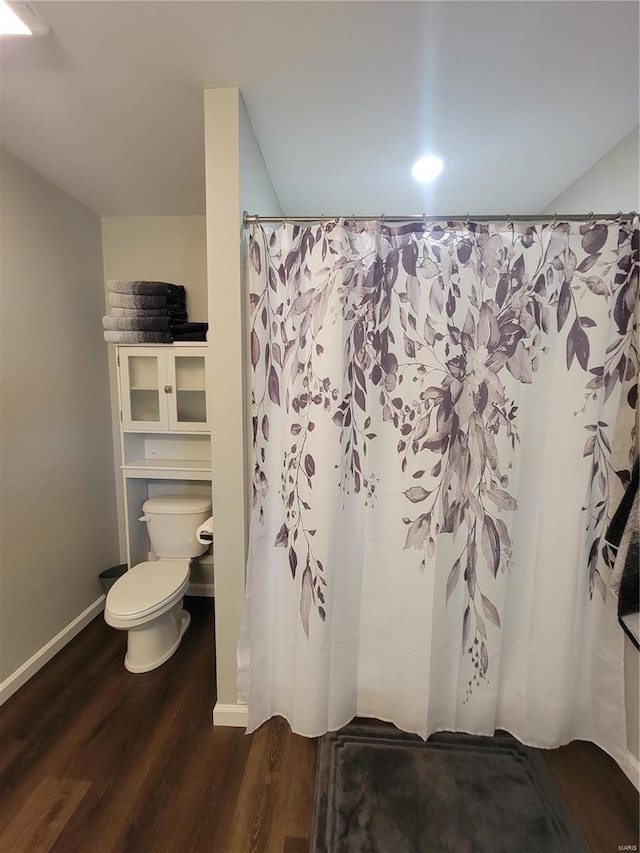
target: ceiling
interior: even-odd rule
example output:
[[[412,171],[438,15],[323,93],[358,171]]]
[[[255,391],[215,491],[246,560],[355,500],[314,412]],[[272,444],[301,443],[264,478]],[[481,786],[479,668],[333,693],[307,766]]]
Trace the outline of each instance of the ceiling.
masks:
[[[202,88],[232,85],[240,88],[282,209],[288,214],[531,213],[542,209],[639,124],[639,3],[572,0],[566,2],[459,0],[412,2],[312,2],[147,0],[59,2],[34,2],[52,31],[43,39],[3,39],[0,48],[0,145],[101,216],[199,214],[205,212]],[[409,174],[414,159],[432,150],[445,156],[446,170],[432,186],[420,187]]]

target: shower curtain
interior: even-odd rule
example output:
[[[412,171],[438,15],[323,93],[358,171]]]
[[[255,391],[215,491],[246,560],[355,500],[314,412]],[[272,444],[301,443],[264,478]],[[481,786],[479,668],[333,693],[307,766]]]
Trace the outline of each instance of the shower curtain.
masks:
[[[530,746],[553,747],[577,738],[594,741],[622,763],[626,760],[622,632],[618,626],[603,532],[629,481],[634,446],[638,380],[638,223],[637,219],[534,224],[447,222],[400,225],[340,220],[311,225],[253,226],[249,235],[250,325],[254,443],[253,504],[245,604],[238,650],[240,693],[249,706],[249,732],[273,715],[283,715],[295,732],[312,737],[341,727],[356,715],[380,718],[425,738],[439,729],[487,735],[504,728]]]

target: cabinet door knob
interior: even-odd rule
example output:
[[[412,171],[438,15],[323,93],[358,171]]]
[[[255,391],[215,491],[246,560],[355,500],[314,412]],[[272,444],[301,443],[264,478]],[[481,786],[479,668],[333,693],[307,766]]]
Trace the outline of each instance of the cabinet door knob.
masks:
[[[170,394],[173,392],[173,389],[171,385],[165,385],[164,388],[165,393]]]

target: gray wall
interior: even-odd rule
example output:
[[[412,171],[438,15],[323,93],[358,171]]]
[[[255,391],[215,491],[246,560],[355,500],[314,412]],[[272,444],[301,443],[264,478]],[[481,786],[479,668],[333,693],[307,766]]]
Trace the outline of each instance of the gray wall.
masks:
[[[118,561],[118,540],[106,344],[102,340],[101,320],[104,304],[100,219],[12,156],[0,151],[0,255],[1,259],[0,366],[0,455],[1,477],[0,512],[0,681],[5,680],[101,596],[97,573]]]
[[[239,193],[240,209],[242,213],[279,216],[283,213],[268,172],[244,102],[240,95],[239,104]],[[245,453],[247,464],[245,473],[246,483],[246,521],[248,537],[252,505],[253,460],[251,394],[251,368],[248,356],[249,348],[248,340],[250,327],[249,288],[247,277],[247,265],[248,233],[242,224],[240,230],[242,314],[244,318],[242,348],[243,372],[245,384],[243,394],[246,408],[245,417]]]
[[[638,211],[640,195],[640,128],[636,128],[598,161],[585,173],[545,207],[545,212],[572,213],[610,213]]]

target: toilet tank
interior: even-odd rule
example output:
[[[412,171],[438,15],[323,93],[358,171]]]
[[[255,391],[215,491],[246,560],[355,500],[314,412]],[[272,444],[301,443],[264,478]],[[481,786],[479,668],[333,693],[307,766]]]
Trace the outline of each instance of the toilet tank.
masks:
[[[146,522],[152,553],[161,558],[186,558],[199,556],[207,550],[209,544],[201,544],[196,537],[197,528],[211,516],[211,501],[197,497],[181,496],[152,497],[144,502],[142,521]]]

